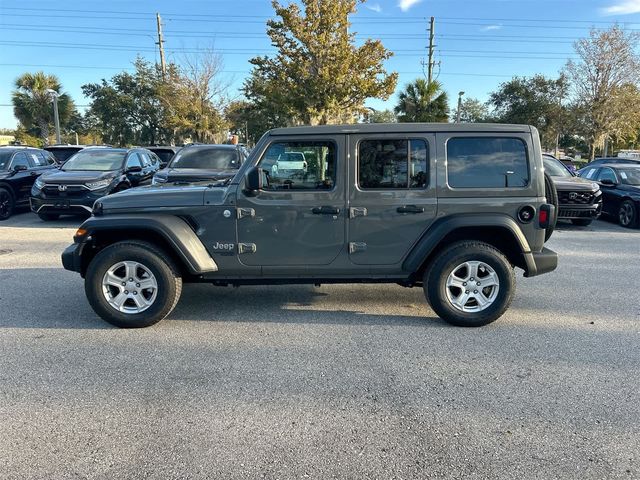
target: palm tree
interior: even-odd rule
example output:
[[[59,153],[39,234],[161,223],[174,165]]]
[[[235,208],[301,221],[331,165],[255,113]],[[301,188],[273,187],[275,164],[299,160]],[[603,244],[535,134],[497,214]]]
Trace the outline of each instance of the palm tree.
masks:
[[[14,114],[21,124],[28,130],[40,136],[44,143],[48,145],[50,128],[53,121],[53,111],[51,95],[46,91],[50,89],[60,93],[62,87],[56,76],[40,72],[22,74],[15,82],[16,90],[13,91],[12,98],[14,109]],[[58,94],[58,104],[60,123],[64,125],[75,109],[71,98],[66,94]]]
[[[399,94],[399,101],[394,110],[398,117],[398,122],[448,122],[449,113],[448,98],[446,92],[442,91],[442,85],[436,81],[428,82],[423,79],[416,79],[415,81],[407,85],[404,91]]]

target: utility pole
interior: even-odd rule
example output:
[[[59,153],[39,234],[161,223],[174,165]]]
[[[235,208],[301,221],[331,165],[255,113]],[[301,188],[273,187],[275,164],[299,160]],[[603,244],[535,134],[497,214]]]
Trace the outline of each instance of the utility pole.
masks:
[[[58,101],[59,96],[58,92],[52,89],[47,89],[46,91],[50,97],[53,104],[54,119],[56,136],[56,143],[61,144],[60,124],[59,120]]]
[[[159,13],[157,13],[157,22],[158,40],[156,43],[159,47],[160,60],[161,64],[161,69],[162,75],[164,80],[166,73],[166,67],[164,51],[164,41],[163,37],[162,28],[161,18]]]
[[[432,81],[434,61],[433,62],[434,48],[435,24],[435,17],[430,17],[429,41],[428,66],[428,81],[429,85]]]
[[[461,119],[462,101],[462,97],[465,93],[464,91],[460,91],[458,95],[458,103],[456,119],[456,123],[460,123]]]

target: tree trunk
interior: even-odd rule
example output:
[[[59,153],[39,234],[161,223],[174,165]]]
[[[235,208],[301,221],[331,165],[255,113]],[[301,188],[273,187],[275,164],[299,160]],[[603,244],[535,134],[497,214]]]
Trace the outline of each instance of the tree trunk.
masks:
[[[49,127],[48,122],[44,121],[40,121],[39,124],[40,132],[40,136],[43,141],[44,146],[48,146],[49,144]]]

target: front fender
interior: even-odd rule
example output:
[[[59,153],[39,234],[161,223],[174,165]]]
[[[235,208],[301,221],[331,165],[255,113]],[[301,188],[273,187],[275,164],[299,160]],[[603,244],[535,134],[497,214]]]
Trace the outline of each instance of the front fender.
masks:
[[[178,257],[184,262],[190,273],[198,275],[218,271],[218,266],[209,254],[197,235],[183,219],[172,215],[160,214],[153,215],[117,214],[105,216],[91,217],[79,227],[87,232],[82,237],[84,238],[101,233],[116,232],[120,235],[128,230],[147,231],[160,235]],[[82,238],[76,240],[82,242]]]

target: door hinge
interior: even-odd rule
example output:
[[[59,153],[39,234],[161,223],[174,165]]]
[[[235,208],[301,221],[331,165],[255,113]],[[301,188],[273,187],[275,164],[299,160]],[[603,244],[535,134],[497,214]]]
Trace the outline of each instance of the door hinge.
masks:
[[[250,253],[255,253],[257,249],[255,244],[251,243],[239,243],[238,246],[238,250],[239,254]]]
[[[367,208],[365,207],[353,207],[349,208],[350,218],[353,218],[361,216],[367,216]]]
[[[366,251],[367,247],[367,244],[363,242],[350,242],[349,245],[349,253],[354,253]]]
[[[246,217],[254,217],[255,215],[255,210],[252,208],[237,208],[237,218],[240,219]]]

